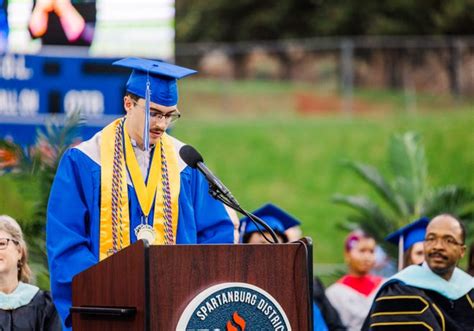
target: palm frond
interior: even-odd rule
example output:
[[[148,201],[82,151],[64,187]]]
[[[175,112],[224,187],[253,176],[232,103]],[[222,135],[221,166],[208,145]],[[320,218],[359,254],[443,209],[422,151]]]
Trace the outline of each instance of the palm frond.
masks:
[[[474,192],[466,188],[453,185],[432,190],[428,183],[427,165],[424,149],[419,134],[412,132],[402,134],[393,136],[390,142],[388,153],[390,167],[394,175],[394,179],[391,184],[381,175],[377,169],[371,166],[356,162],[346,162],[347,166],[351,168],[356,175],[360,177],[372,187],[390,207],[389,211],[395,211],[394,217],[387,213],[385,206],[379,206],[368,198],[364,196],[348,196],[337,194],[333,196],[333,202],[345,205],[357,211],[357,213],[347,216],[345,222],[341,225],[346,229],[351,229],[357,226],[370,233],[385,246],[388,252],[393,255],[395,251],[383,244],[383,238],[393,231],[423,216],[432,217],[444,213],[451,213],[465,222],[468,234],[474,230]]]
[[[389,163],[393,172],[396,176],[394,183],[394,189],[404,197],[411,213],[418,214],[420,213],[426,196],[429,191],[427,180],[427,166],[424,149],[419,134],[412,132],[405,132],[407,133],[392,136],[389,147]]]
[[[390,185],[376,168],[372,166],[358,162],[347,161],[345,164],[348,168],[352,170],[361,178],[368,184],[373,187],[376,191],[392,209],[397,215],[406,215],[408,212],[408,207],[404,200],[394,191]]]
[[[452,185],[440,188],[434,191],[426,205],[424,211],[426,215],[433,216],[443,213],[449,213],[463,220],[464,222],[469,223],[474,222],[474,193],[467,188]]]
[[[383,214],[377,204],[367,197],[363,196],[355,196],[336,194],[332,196],[332,201],[336,203],[345,205],[350,207],[356,210],[363,215],[369,216],[373,216]]]
[[[416,214],[415,209],[416,209],[415,205],[416,205],[417,196],[416,189],[414,185],[413,181],[403,177],[397,177],[393,182],[394,187],[395,187],[398,194],[403,199],[405,207],[404,213],[402,215]]]
[[[391,218],[384,214],[377,204],[367,197],[363,196],[350,196],[338,194],[335,194],[332,199],[333,202],[340,204],[345,205],[352,208],[357,211],[358,211],[364,221],[362,223],[358,222],[359,226],[363,224],[365,228],[372,228],[372,224],[376,224],[375,227],[386,229],[393,229],[393,223],[391,220]]]

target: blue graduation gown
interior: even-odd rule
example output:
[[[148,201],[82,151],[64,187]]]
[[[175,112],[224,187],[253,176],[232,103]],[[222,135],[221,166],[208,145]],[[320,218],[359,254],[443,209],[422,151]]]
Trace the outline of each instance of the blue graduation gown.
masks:
[[[321,311],[318,306],[314,303],[313,304],[313,331],[328,331],[328,329],[326,323],[324,319]]]
[[[73,276],[97,263],[99,259],[101,169],[100,162],[100,133],[88,141],[66,151],[60,162],[50,193],[47,215],[47,248],[51,281],[51,289],[54,302],[63,322],[63,328],[68,329],[72,326],[69,310],[71,306],[71,283]],[[179,212],[176,239],[176,244],[215,243],[232,243],[234,226],[223,204],[211,197],[208,192],[208,183],[200,172],[185,165],[183,161],[179,160],[180,172]],[[140,222],[141,213],[136,193],[129,181],[128,190],[130,217],[130,242],[134,243],[137,239],[133,230]],[[184,144],[173,138],[176,151]]]

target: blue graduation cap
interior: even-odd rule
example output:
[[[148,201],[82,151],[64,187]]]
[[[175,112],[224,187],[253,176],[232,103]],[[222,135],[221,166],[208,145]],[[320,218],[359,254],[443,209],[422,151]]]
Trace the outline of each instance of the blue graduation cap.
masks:
[[[146,111],[144,131],[144,147],[147,151],[149,147],[149,113],[150,101],[163,106],[173,106],[178,104],[178,95],[177,80],[196,73],[197,71],[161,61],[157,61],[138,58],[126,58],[115,62],[112,64],[133,69],[126,86],[126,91],[145,99],[145,107]]]
[[[418,220],[403,227],[391,234],[386,237],[385,240],[395,245],[399,245],[401,237],[403,240],[403,250],[405,251],[409,249],[412,245],[418,242],[424,241],[425,238],[426,228],[429,222],[429,218],[423,217]]]
[[[294,226],[302,224],[295,218],[280,208],[270,203],[268,203],[251,213],[255,215],[260,218],[267,223],[269,227],[275,231],[283,234],[286,230]],[[240,220],[240,225],[243,230],[246,234],[258,231],[256,225],[247,217],[245,217]],[[265,230],[263,227],[259,226],[263,232]]]
[[[401,265],[403,261],[403,254],[413,245],[418,242],[422,242],[425,238],[426,228],[430,220],[428,217],[422,217],[416,221],[409,224],[403,227],[391,234],[386,237],[385,240],[399,247],[399,269],[401,269]]]
[[[133,69],[129,79],[126,85],[126,90],[142,98],[146,98],[146,90],[149,82],[150,94],[150,100],[155,103],[165,106],[175,106],[178,102],[178,97],[177,80],[196,73],[197,71],[161,61],[157,61],[138,58],[126,58],[115,62],[112,64]]]

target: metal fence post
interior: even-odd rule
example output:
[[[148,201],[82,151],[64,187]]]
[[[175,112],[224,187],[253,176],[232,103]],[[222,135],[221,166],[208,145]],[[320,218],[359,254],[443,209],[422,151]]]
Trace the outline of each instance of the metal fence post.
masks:
[[[342,109],[344,113],[351,114],[353,110],[353,101],[354,69],[353,63],[354,49],[354,42],[350,39],[343,39],[340,45],[341,51],[341,83],[343,100],[342,105]]]

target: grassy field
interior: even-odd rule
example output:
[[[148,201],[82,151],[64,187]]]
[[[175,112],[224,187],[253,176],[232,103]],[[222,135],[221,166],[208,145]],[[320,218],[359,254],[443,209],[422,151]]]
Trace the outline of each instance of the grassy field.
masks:
[[[315,263],[342,263],[342,241],[346,233],[338,226],[351,210],[331,203],[331,196],[335,193],[356,194],[374,194],[340,164],[347,158],[375,165],[387,173],[387,149],[391,134],[417,130],[422,135],[429,167],[430,183],[433,187],[456,184],[474,189],[474,104],[471,100],[454,100],[448,96],[427,94],[407,95],[402,92],[367,90],[355,90],[354,95],[354,114],[340,112],[341,101],[329,93],[324,93],[307,84],[285,84],[270,82],[231,82],[199,81],[188,80],[185,85],[182,106],[183,117],[173,134],[200,150],[210,168],[214,170],[228,186],[246,209],[252,210],[267,202],[275,202],[302,220],[304,233],[312,237],[315,243]],[[309,95],[313,113],[302,112],[298,100],[299,95]]]
[[[419,116],[388,116],[381,118],[341,118],[337,117],[276,119],[214,121],[182,121],[173,133],[179,138],[196,147],[204,157],[208,165],[228,186],[244,207],[251,210],[268,201],[278,204],[302,220],[305,234],[313,237],[315,244],[315,256],[317,263],[342,262],[342,242],[345,233],[339,230],[337,225],[351,211],[331,203],[331,196],[336,192],[353,194],[369,192],[368,188],[341,166],[341,161],[345,159],[357,160],[378,166],[386,170],[386,150],[391,133],[413,130],[421,133],[425,144],[431,183],[434,187],[449,184],[462,184],[474,189],[474,136],[473,132],[474,120],[472,113],[461,112],[453,114],[441,113]]]
[[[335,193],[356,194],[372,193],[361,181],[341,166],[341,161],[348,159],[369,163],[381,168],[387,174],[386,152],[391,134],[407,131],[416,131],[422,134],[429,166],[430,184],[435,187],[450,184],[464,185],[474,190],[474,107],[472,102],[455,102],[447,98],[419,96],[416,110],[406,108],[406,98],[402,93],[363,91],[355,91],[356,103],[369,105],[370,111],[349,115],[330,110],[318,115],[302,115],[295,100],[298,93],[312,93],[316,101],[319,95],[306,85],[246,82],[238,84],[227,82],[192,81],[182,85],[182,99],[180,106],[183,116],[174,130],[173,135],[198,149],[208,165],[231,190],[244,208],[251,211],[268,201],[279,205],[303,221],[303,232],[314,239],[315,247],[315,263],[321,264],[342,262],[342,243],[345,233],[338,225],[351,213],[349,209],[333,204],[330,197]],[[7,196],[0,200],[0,214],[9,213],[16,217],[28,218],[39,193],[34,182],[22,180],[19,184],[8,176],[0,177],[0,189]]]

